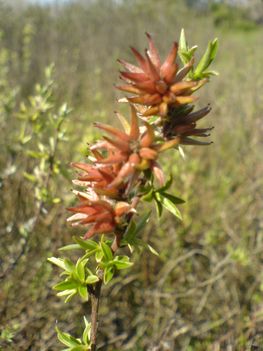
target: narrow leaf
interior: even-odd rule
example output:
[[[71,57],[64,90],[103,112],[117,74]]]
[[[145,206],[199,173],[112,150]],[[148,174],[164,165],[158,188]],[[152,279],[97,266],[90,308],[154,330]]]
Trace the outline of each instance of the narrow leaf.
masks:
[[[162,195],[167,198],[175,204],[181,204],[186,202],[184,200],[180,198],[165,192],[161,192]]]
[[[104,284],[108,284],[109,281],[113,278],[114,272],[114,268],[112,267],[106,267],[104,271],[104,274],[103,278]]]
[[[99,281],[99,278],[95,275],[89,275],[86,279],[86,284],[93,284]]]
[[[75,338],[70,335],[70,334],[60,331],[58,327],[56,327],[57,336],[60,342],[67,346],[72,347],[81,345],[81,343]]]
[[[182,220],[182,217],[180,212],[173,202],[168,198],[164,196],[160,193],[157,193],[156,196],[158,200],[162,205],[163,206],[175,216],[181,220]]]
[[[115,267],[119,270],[125,269],[131,267],[133,264],[130,260],[128,256],[117,256],[115,257],[113,262]]]
[[[104,256],[107,262],[108,260],[108,262],[111,261],[113,259],[113,255],[111,249],[106,243],[102,242],[99,244],[101,244],[101,248]]]
[[[210,42],[209,43],[207,48],[204,54],[198,64],[195,70],[194,74],[196,78],[198,78],[202,77],[202,73],[207,69],[215,58],[218,48],[218,40],[217,37],[214,41]]]
[[[54,257],[49,258],[47,260],[53,264],[63,269],[63,270],[67,270],[66,267],[66,266],[63,259],[58,258]]]
[[[78,259],[75,270],[75,272],[80,281],[83,282],[85,281],[85,265],[87,261],[88,260],[83,261],[82,259]]]
[[[179,42],[179,48],[180,52],[182,50],[186,51],[187,49],[187,44],[185,34],[184,28],[181,29],[181,30]]]
[[[147,244],[147,246],[150,252],[155,255],[159,257],[159,253],[149,244]]]
[[[82,335],[82,339],[84,344],[87,345],[90,343],[90,339],[91,327],[91,323],[88,322],[85,316],[84,315],[85,328]]]
[[[83,285],[79,285],[78,288],[78,292],[81,297],[85,299],[89,298],[88,297],[88,294],[87,287]]]
[[[78,244],[70,244],[65,246],[64,246],[60,248],[59,247],[59,251],[67,251],[81,249],[81,246]]]
[[[81,246],[84,250],[93,250],[97,248],[98,248],[98,244],[95,241],[91,240],[84,240],[78,237],[73,237],[75,242]]]
[[[55,290],[62,291],[76,288],[78,285],[76,281],[71,280],[69,281],[64,281],[57,284],[52,288]]]

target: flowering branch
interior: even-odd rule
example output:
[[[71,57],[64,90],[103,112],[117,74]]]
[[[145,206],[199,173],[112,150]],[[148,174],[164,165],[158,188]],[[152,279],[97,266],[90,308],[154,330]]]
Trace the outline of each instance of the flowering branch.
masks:
[[[129,103],[131,112],[130,121],[116,111],[116,115],[122,124],[123,129],[118,129],[106,124],[97,122],[93,125],[106,134],[101,139],[89,147],[90,155],[87,163],[73,163],[72,167],[80,171],[73,183],[82,190],[73,190],[79,203],[68,209],[72,214],[67,220],[73,226],[81,226],[86,229],[83,237],[74,237],[75,243],[62,248],[62,250],[83,250],[83,254],[75,264],[67,258],[50,258],[49,261],[61,268],[66,279],[54,286],[60,296],[64,296],[67,303],[77,293],[84,299],[91,298],[91,324],[85,318],[85,328],[82,339],[77,339],[57,329],[60,341],[67,346],[67,350],[96,350],[98,323],[98,312],[101,288],[111,280],[118,270],[129,268],[132,264],[129,256],[117,254],[124,247],[128,247],[132,253],[134,249],[149,249],[152,253],[158,254],[153,248],[138,237],[140,233],[149,220],[151,212],[139,216],[138,206],[141,201],[155,202],[158,215],[161,217],[164,207],[181,220],[181,215],[176,205],[184,201],[169,193],[169,189],[172,184],[172,176],[167,180],[159,162],[162,155],[168,149],[179,149],[180,145],[207,145],[211,143],[195,139],[209,136],[212,128],[197,128],[196,123],[210,112],[211,108],[207,106],[194,112],[194,102],[198,99],[193,94],[204,85],[215,72],[207,70],[215,57],[218,45],[216,40],[210,42],[206,51],[198,64],[194,66],[194,53],[198,47],[189,48],[182,29],[179,45],[175,41],[163,64],[150,34],[146,33],[149,45],[144,56],[132,47],[132,51],[139,66],[131,64],[124,60],[119,60],[124,69],[120,77],[125,83],[116,87],[132,95],[120,100]],[[178,53],[183,65],[180,69],[176,61]],[[99,242],[93,239],[100,234]]]

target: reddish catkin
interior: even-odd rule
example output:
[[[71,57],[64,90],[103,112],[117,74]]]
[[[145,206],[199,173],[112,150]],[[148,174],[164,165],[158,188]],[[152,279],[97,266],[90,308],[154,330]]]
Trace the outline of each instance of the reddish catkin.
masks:
[[[77,170],[77,176],[72,183],[82,189],[74,191],[79,203],[67,209],[74,214],[67,219],[74,226],[84,227],[83,237],[75,237],[76,245],[70,245],[69,249],[84,249],[84,254],[75,265],[67,259],[50,258],[50,261],[65,270],[66,278],[63,282],[57,284],[54,288],[60,291],[59,295],[66,296],[66,301],[78,293],[82,298],[91,297],[91,324],[85,318],[85,328],[82,339],[70,339],[57,328],[60,341],[73,349],[77,343],[87,350],[95,351],[97,345],[98,311],[101,287],[103,283],[107,284],[118,270],[128,268],[132,265],[129,256],[118,254],[122,247],[128,247],[132,252],[134,248],[148,248],[156,254],[156,251],[137,237],[149,218],[150,213],[141,215],[138,206],[142,201],[155,202],[159,216],[165,207],[174,215],[180,218],[180,213],[176,206],[182,201],[168,192],[173,180],[167,178],[161,164],[162,155],[168,150],[178,150],[181,145],[207,145],[211,143],[201,139],[209,136],[213,127],[197,128],[197,122],[208,114],[211,109],[209,105],[194,112],[194,102],[198,99],[193,94],[205,84],[213,73],[207,70],[214,58],[217,50],[217,40],[210,42],[206,51],[199,63],[195,67],[194,54],[196,47],[189,48],[182,30],[179,44],[175,42],[163,63],[150,34],[146,33],[149,47],[143,55],[136,49],[132,48],[138,67],[122,59],[118,60],[124,68],[119,77],[126,83],[117,86],[118,89],[132,95],[120,100],[130,104],[130,120],[115,112],[122,125],[122,129],[98,122],[93,124],[106,135],[89,146],[90,155],[87,161],[72,163],[72,167]],[[183,66],[179,66],[178,53]]]

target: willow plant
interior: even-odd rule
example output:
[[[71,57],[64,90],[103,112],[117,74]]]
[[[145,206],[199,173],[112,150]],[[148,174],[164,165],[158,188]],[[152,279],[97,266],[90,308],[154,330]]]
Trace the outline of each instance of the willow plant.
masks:
[[[98,310],[102,284],[108,284],[119,271],[130,268],[133,264],[131,257],[134,251],[146,249],[158,255],[155,249],[141,239],[140,234],[150,218],[151,212],[142,213],[141,206],[142,201],[155,202],[158,215],[162,215],[163,209],[167,209],[175,216],[182,219],[177,207],[183,200],[171,194],[172,177],[164,174],[160,162],[162,155],[169,149],[180,150],[181,145],[208,145],[212,142],[202,141],[210,135],[211,127],[197,128],[197,121],[206,116],[211,110],[210,105],[194,111],[196,98],[195,92],[206,84],[215,72],[209,69],[216,55],[218,44],[217,39],[210,42],[200,61],[196,65],[194,55],[198,46],[189,47],[182,29],[179,45],[176,41],[165,59],[162,63],[160,57],[150,34],[146,33],[149,47],[143,55],[134,48],[131,48],[138,65],[132,64],[124,60],[118,60],[124,69],[120,74],[123,83],[116,88],[128,94],[125,98],[119,99],[130,104],[130,115],[128,119],[117,112],[115,112],[123,128],[118,129],[113,126],[97,122],[93,125],[104,133],[103,137],[89,147],[89,156],[87,162],[71,164],[77,171],[77,176],[73,183],[76,188],[74,192],[79,203],[68,209],[73,214],[67,219],[71,225],[84,227],[83,235],[73,237],[74,243],[63,247],[62,250],[78,250],[82,253],[76,263],[67,258],[49,258],[49,261],[61,268],[63,280],[54,286],[58,296],[64,297],[66,303],[77,294],[83,300],[91,299],[91,315],[90,322],[84,317],[85,327],[81,338],[76,338],[57,329],[58,338],[67,347],[63,350],[73,351],[88,350],[97,350]],[[127,246],[131,255],[126,255]],[[178,61],[177,55],[181,60],[181,68]]]

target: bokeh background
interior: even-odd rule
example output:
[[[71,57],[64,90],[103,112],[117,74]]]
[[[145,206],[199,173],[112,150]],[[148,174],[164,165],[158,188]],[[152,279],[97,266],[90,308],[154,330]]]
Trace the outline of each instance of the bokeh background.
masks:
[[[166,54],[172,42],[179,39],[180,29],[184,27],[190,45],[199,44],[198,56],[203,52],[209,39],[219,38],[220,48],[214,67],[220,74],[201,90],[200,107],[210,102],[213,108],[205,123],[215,126],[212,137],[214,144],[208,147],[184,147],[185,160],[173,151],[162,161],[167,173],[174,172],[173,193],[185,199],[186,203],[180,207],[183,217],[183,223],[166,213],[159,223],[153,219],[141,236],[160,252],[160,258],[144,252],[134,258],[135,266],[129,271],[125,271],[104,289],[100,312],[99,351],[130,350],[226,351],[263,350],[263,189],[262,185],[263,157],[262,137],[263,133],[263,4],[261,0],[234,1],[178,0],[118,0],[34,1],[10,0],[0,2],[0,236],[0,347],[2,351],[17,350],[60,350],[54,329],[57,320],[61,329],[77,335],[82,327],[82,314],[89,315],[90,304],[74,298],[68,306],[54,294],[51,287],[58,279],[58,273],[47,261],[47,257],[59,254],[58,249],[61,245],[70,243],[73,232],[66,224],[66,207],[73,203],[70,161],[86,160],[88,142],[95,138],[92,122],[99,120],[116,123],[113,112],[117,107],[127,114],[127,106],[117,106],[116,99],[120,94],[112,87],[118,80],[118,57],[132,60],[129,44],[143,50],[146,45],[145,30],[153,35],[162,55]]]

